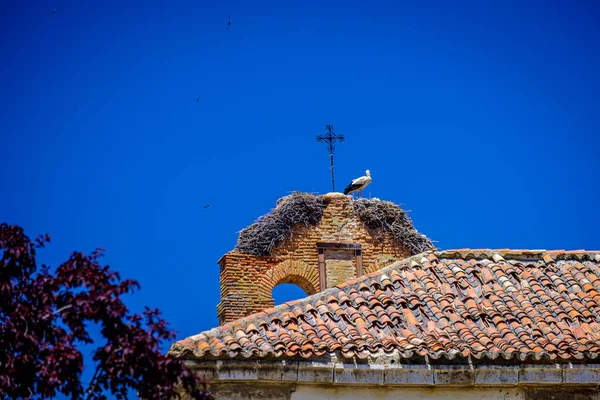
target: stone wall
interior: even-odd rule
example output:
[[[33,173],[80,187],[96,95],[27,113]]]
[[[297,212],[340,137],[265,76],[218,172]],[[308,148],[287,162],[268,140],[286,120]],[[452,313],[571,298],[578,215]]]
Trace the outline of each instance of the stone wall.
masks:
[[[494,361],[490,364],[473,365],[466,362],[448,365],[442,364],[404,364],[396,362],[398,356],[390,357],[383,351],[380,356],[363,361],[343,363],[335,358],[307,361],[274,361],[240,360],[199,362],[192,367],[198,375],[210,382],[210,390],[216,400],[227,399],[235,400],[249,399],[296,400],[329,399],[384,400],[398,399],[475,400],[599,400],[600,364],[535,364],[501,365]]]
[[[226,253],[219,261],[220,266],[221,300],[216,310],[221,324],[273,307],[272,289],[277,285],[283,283],[292,283],[298,285],[308,296],[356,277],[356,256],[352,253],[327,249],[326,254],[326,287],[321,287],[317,243],[338,243],[360,245],[362,256],[362,268],[364,275],[380,269],[397,260],[410,256],[410,250],[384,231],[373,232],[365,228],[358,216],[354,214],[352,205],[353,199],[340,193],[331,193],[324,196],[326,207],[320,223],[316,226],[297,225],[293,227],[292,234],[273,249],[269,257],[265,257],[233,252]]]
[[[385,400],[399,399],[408,400],[423,400],[427,399],[436,400],[525,400],[522,391],[514,388],[510,389],[498,389],[494,388],[484,389],[476,389],[426,388],[346,388],[342,387],[338,388],[331,388],[308,386],[298,386],[295,391],[291,393],[290,400],[342,399],[353,400],[366,400],[370,399]],[[283,395],[280,399],[284,399]]]
[[[256,399],[275,400],[319,400],[324,399],[335,400],[339,399],[352,400],[393,400],[397,399],[410,400],[600,400],[600,395],[597,389],[553,386],[543,387],[467,387],[458,388],[448,387],[387,387],[383,386],[375,387],[336,387],[313,384],[300,385],[267,382],[263,383],[233,383],[211,385],[211,392],[216,400],[252,400]]]

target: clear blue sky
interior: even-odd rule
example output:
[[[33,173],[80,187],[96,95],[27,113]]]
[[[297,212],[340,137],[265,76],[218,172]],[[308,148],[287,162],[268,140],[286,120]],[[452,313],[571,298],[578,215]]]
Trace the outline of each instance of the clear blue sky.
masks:
[[[438,248],[494,248],[599,249],[600,216],[599,142],[600,120],[600,8],[595,1],[438,1],[360,2],[352,1],[246,2],[224,1],[37,1],[4,1],[0,18],[0,128],[2,156],[0,220],[22,225],[31,236],[49,232],[53,241],[40,260],[53,265],[66,259],[72,250],[108,249],[105,261],[124,276],[139,280],[143,289],[126,300],[135,312],[147,305],[160,308],[182,338],[218,325],[215,308],[219,300],[218,259],[235,245],[237,232],[270,210],[278,198],[296,190],[325,193],[331,190],[327,150],[314,139],[330,123],[348,139],[336,151],[338,189],[370,168],[374,181],[364,194],[399,203],[410,211],[417,229],[437,241]],[[233,24],[226,32],[228,13]]]

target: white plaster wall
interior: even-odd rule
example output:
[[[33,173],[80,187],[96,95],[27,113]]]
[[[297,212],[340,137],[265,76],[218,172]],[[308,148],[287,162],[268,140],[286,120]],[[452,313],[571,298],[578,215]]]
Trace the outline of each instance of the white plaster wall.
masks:
[[[514,389],[500,389],[496,388],[482,389],[463,389],[441,388],[430,389],[426,388],[347,388],[343,387],[327,388],[312,386],[299,386],[292,393],[291,400],[337,400],[341,399],[354,400],[390,400],[394,399],[411,400],[523,400],[524,396],[522,390]]]

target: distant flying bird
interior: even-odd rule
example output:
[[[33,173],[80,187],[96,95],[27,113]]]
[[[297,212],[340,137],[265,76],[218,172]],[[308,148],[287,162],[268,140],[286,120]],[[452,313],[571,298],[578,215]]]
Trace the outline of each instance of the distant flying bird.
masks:
[[[209,204],[207,204],[203,207],[206,209],[212,206]]]
[[[344,190],[345,195],[353,193],[358,191],[358,197],[361,198],[361,193],[364,188],[371,183],[371,178],[370,171],[366,169],[366,176],[362,176],[353,180]]]
[[[52,10],[49,14],[49,16],[56,14],[56,8]]]
[[[230,15],[228,15],[228,22],[227,31],[228,31],[231,25],[231,22]]]
[[[199,97],[195,100],[197,100],[198,103],[199,101]]]

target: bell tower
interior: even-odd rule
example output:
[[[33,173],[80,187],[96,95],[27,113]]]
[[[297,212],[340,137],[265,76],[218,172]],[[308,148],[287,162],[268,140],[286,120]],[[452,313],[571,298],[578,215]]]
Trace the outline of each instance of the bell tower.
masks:
[[[236,247],[219,260],[220,268],[221,300],[216,310],[221,324],[273,307],[272,289],[282,283],[293,283],[303,289],[308,296],[382,268],[396,260],[433,249],[431,241],[416,231],[406,213],[394,203],[373,199],[354,199],[339,193],[329,193],[321,196],[304,193],[295,193],[279,200],[275,208],[241,231]]]

